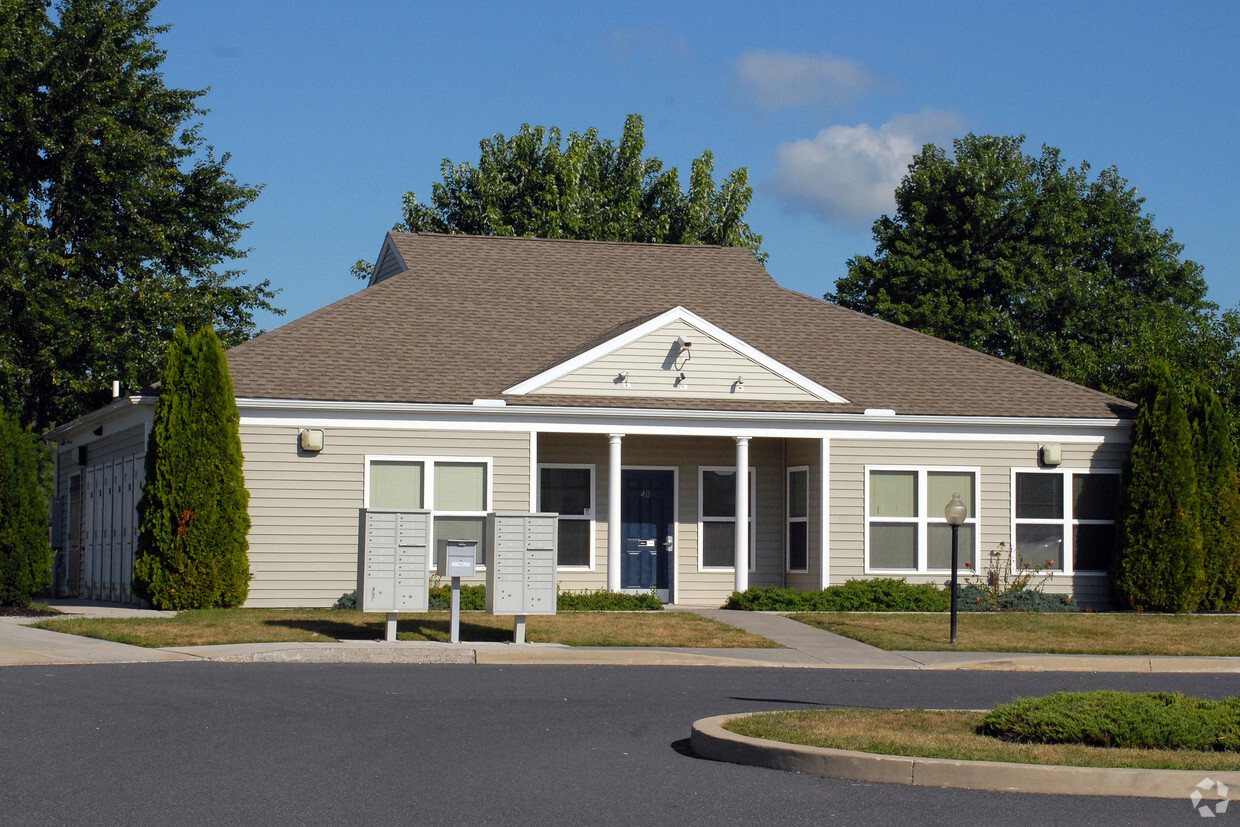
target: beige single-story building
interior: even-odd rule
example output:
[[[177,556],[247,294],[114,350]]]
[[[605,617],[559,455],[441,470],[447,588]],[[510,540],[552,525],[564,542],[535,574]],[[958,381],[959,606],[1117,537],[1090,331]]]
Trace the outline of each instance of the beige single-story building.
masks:
[[[960,533],[961,559],[985,570],[991,551],[1015,542],[1018,564],[1052,562],[1049,591],[1070,593],[1086,604],[1107,603],[1118,474],[1126,457],[1133,408],[1121,400],[781,288],[749,251],[735,248],[395,233],[386,236],[371,283],[357,293],[243,344],[228,352],[239,410],[251,518],[249,607],[328,606],[355,587],[362,509],[429,508],[436,536],[482,540],[489,511],[541,511],[558,513],[557,581],[562,589],[656,590],[665,601],[710,607],[752,584],[815,590],[853,578],[896,577],[941,583],[949,579],[950,535],[942,510],[955,491],[969,509]],[[155,397],[132,395],[56,429],[57,471],[54,529],[58,590],[103,599],[130,601],[136,505]]]

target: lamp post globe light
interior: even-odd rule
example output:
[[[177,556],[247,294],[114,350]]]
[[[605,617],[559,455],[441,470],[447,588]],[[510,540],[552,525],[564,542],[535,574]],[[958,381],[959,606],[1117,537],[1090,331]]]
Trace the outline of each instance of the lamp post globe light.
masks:
[[[960,499],[958,493],[953,493],[952,497],[944,510],[945,519],[951,528],[951,562],[950,625],[950,643],[957,644],[957,598],[958,564],[958,544],[959,528],[964,522],[967,516],[967,508]]]

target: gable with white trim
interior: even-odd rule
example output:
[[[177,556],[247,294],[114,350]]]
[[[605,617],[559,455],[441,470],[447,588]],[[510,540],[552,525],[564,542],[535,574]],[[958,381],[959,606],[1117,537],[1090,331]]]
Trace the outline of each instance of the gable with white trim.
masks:
[[[680,399],[753,399],[771,401],[844,402],[848,401],[681,306],[677,307],[507,390],[506,394],[568,395],[598,397],[634,397]]]

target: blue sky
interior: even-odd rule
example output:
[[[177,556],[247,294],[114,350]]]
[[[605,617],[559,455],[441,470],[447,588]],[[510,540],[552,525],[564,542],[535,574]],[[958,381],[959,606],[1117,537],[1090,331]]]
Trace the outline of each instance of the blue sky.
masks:
[[[683,173],[705,148],[714,151],[717,181],[737,166],[748,167],[755,192],[747,221],[764,239],[770,273],[783,285],[818,297],[832,289],[852,255],[873,253],[870,224],[892,206],[891,193],[915,151],[926,141],[944,145],[966,133],[1027,135],[1026,151],[1036,154],[1043,143],[1059,147],[1070,164],[1088,161],[1095,170],[1114,165],[1147,200],[1145,207],[1205,269],[1211,299],[1227,308],[1240,304],[1240,250],[1235,189],[1240,177],[1240,5],[1228,2],[857,3],[505,3],[284,0],[162,0],[153,19],[175,27],[158,42],[166,49],[165,80],[170,86],[210,89],[203,132],[241,181],[266,187],[247,212],[248,280],[270,279],[289,315],[258,319],[268,329],[360,289],[347,270],[357,258],[374,258],[385,232],[400,218],[401,194],[412,189],[425,201],[445,159],[476,162],[481,138],[516,132],[524,122],[580,131],[597,126],[602,137],[618,140],[627,113],[645,117],[647,151]]]

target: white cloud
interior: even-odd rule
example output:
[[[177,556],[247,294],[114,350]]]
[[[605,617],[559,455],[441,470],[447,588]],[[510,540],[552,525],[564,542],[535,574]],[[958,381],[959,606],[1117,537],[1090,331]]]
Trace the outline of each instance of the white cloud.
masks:
[[[782,52],[752,51],[742,55],[737,62],[737,74],[744,89],[757,105],[765,109],[814,105],[837,105],[853,98],[873,85],[873,78],[861,63],[824,55],[814,56]]]
[[[830,126],[811,139],[803,139],[778,147],[774,189],[791,204],[818,213],[829,221],[844,223],[868,223],[883,213],[890,213],[894,206],[894,192],[913,157],[926,142],[943,142],[959,129],[959,116],[951,112],[927,110],[915,115],[899,115],[876,129],[866,124],[854,126]]]

